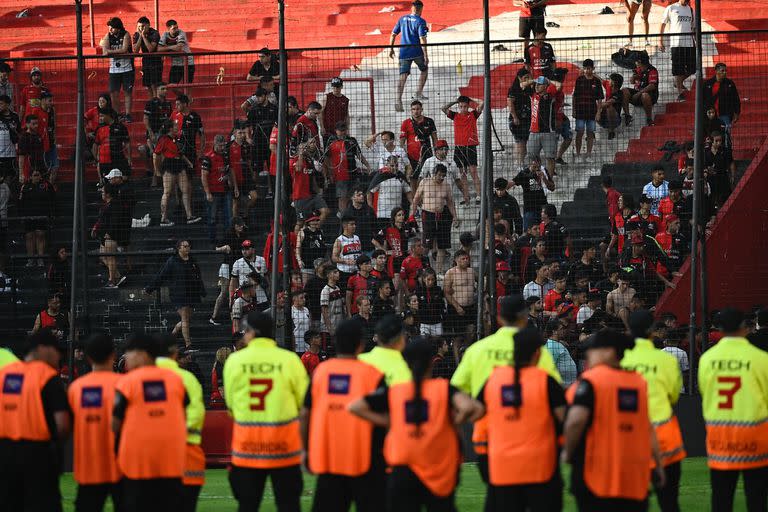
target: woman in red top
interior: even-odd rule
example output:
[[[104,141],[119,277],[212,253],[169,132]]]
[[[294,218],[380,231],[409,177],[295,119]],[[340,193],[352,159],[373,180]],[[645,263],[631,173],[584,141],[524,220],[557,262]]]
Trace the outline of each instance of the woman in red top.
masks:
[[[156,168],[155,172],[163,175],[163,194],[161,200],[161,226],[171,226],[175,224],[169,220],[167,214],[167,207],[170,195],[174,188],[178,185],[182,195],[182,201],[186,214],[188,225],[201,221],[201,217],[194,217],[192,212],[191,199],[191,183],[186,169],[192,169],[193,165],[186,156],[182,155],[176,142],[170,135],[173,126],[171,120],[166,120],[161,127],[160,133],[153,152],[159,156],[155,161]]]
[[[92,107],[86,111],[84,116],[85,120],[86,151],[89,151],[93,144],[95,139],[95,133],[99,126],[99,115],[101,111],[112,109],[111,98],[108,93],[104,93],[98,96],[97,106]],[[91,159],[95,160],[95,156],[91,154]]]

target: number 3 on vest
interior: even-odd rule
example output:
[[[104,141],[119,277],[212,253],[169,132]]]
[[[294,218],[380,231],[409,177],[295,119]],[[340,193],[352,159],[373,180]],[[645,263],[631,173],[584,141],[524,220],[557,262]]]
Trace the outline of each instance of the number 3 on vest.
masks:
[[[718,409],[733,409],[733,402],[734,396],[742,387],[741,377],[724,377],[722,376],[717,378],[718,385],[726,385],[730,387],[718,389],[718,396],[724,397],[724,400],[718,403]]]
[[[249,408],[253,411],[261,411],[265,410],[265,398],[273,388],[273,379],[250,379],[250,388],[251,386],[250,396],[252,400]]]

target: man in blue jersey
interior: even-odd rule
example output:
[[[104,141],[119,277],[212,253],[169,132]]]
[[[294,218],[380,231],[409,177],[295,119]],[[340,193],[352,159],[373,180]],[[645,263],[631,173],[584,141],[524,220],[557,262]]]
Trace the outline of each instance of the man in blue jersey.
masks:
[[[390,58],[394,60],[395,54],[394,45],[397,34],[401,34],[401,46],[399,56],[399,74],[398,92],[395,110],[399,112],[403,112],[402,99],[402,94],[412,66],[415,63],[421,72],[418,87],[414,98],[422,101],[428,98],[422,94],[428,75],[427,35],[428,31],[427,23],[421,16],[423,9],[423,4],[421,0],[414,0],[411,6],[411,13],[400,18],[394,27],[390,39]]]

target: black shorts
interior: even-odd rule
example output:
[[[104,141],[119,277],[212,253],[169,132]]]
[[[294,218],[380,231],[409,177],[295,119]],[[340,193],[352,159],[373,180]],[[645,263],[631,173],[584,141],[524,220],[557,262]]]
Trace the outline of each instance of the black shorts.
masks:
[[[28,233],[36,231],[47,231],[49,228],[49,223],[48,219],[43,218],[41,219],[28,219],[24,221],[24,229],[25,233]]]
[[[454,151],[454,161],[459,168],[465,169],[470,166],[477,166],[478,164],[477,155],[478,157],[477,146],[455,146]]]
[[[695,47],[671,47],[672,73],[673,76],[680,76],[687,77],[695,73],[696,63]]]
[[[522,38],[527,39],[531,36],[535,35],[536,31],[542,32],[545,28],[545,23],[543,13],[541,16],[521,17],[519,19],[519,37]]]
[[[527,484],[503,486],[488,485],[488,490],[485,509],[493,512],[511,510],[516,506],[533,510],[561,510],[563,498],[563,483],[558,467],[550,481],[537,484]]]
[[[446,324],[447,322],[448,331],[452,334],[463,336],[467,331],[467,326],[476,324],[477,316],[477,306],[474,304],[467,306],[461,306],[464,311],[464,315],[459,315],[453,306],[449,304],[447,307],[448,313]]]
[[[131,93],[133,89],[135,80],[135,70],[119,73],[109,73],[109,93],[118,92],[122,88],[125,93]]]
[[[186,170],[186,166],[184,162],[181,158],[164,158],[162,165],[162,172],[168,172],[172,174],[177,175]]]
[[[520,124],[516,125],[514,124],[511,116],[508,121],[508,125],[511,132],[516,143],[521,143],[525,142],[529,139],[530,129],[530,118],[526,117],[519,117]]]
[[[436,241],[437,249],[450,249],[451,245],[451,229],[453,218],[447,211],[437,214],[422,209],[423,241],[426,249],[431,250]]]
[[[142,84],[148,88],[160,84],[162,81],[162,70],[163,72],[162,61],[158,63],[144,64],[142,66]]]
[[[16,176],[18,172],[17,167],[18,159],[13,157],[9,158],[0,158],[0,176],[7,178],[14,176]]]
[[[169,83],[173,83],[175,84],[180,83],[184,81],[184,66],[171,66],[169,74]],[[194,64],[186,66],[187,70],[187,78],[186,83],[192,83],[194,78],[195,70]]]
[[[630,97],[630,103],[635,106],[642,106],[642,102],[641,93],[637,91],[633,91]],[[655,92],[647,93],[651,96],[652,104],[656,105],[658,98],[658,91],[653,91]]]

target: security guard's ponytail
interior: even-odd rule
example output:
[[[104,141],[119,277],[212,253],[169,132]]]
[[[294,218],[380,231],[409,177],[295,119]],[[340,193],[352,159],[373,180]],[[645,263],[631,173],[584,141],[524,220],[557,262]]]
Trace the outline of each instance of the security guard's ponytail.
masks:
[[[530,365],[531,359],[538,349],[544,344],[544,340],[539,331],[533,327],[528,327],[516,333],[513,337],[513,394],[511,401],[512,407],[519,408],[522,404],[522,392],[519,380],[520,368]]]
[[[423,381],[429,376],[433,354],[433,350],[431,344],[421,338],[410,341],[402,353],[411,371],[414,385],[414,398],[410,409],[411,413],[406,419],[407,422],[415,424],[418,430],[421,424],[425,422],[428,418],[422,412],[427,410],[422,394],[422,389]]]

